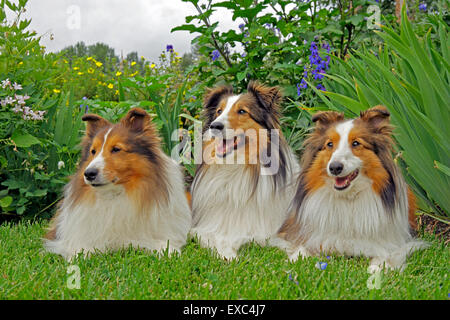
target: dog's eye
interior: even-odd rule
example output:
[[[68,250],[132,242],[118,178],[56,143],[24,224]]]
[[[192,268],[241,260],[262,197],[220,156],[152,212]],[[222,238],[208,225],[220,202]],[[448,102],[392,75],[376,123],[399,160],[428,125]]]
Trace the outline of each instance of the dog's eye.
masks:
[[[333,147],[333,142],[328,142],[327,145],[330,149],[331,148]]]
[[[117,147],[113,147],[111,151],[111,153],[117,153],[117,152],[121,151],[121,149]]]
[[[220,108],[218,111],[217,109],[217,113],[219,116],[222,112],[222,110]]]
[[[96,151],[95,149],[92,149],[91,152],[92,155],[95,155]]]
[[[357,141],[353,141],[352,146],[355,147],[360,145],[361,144]]]
[[[242,109],[241,108],[238,112],[238,114],[242,114],[241,115],[246,113],[246,111]]]

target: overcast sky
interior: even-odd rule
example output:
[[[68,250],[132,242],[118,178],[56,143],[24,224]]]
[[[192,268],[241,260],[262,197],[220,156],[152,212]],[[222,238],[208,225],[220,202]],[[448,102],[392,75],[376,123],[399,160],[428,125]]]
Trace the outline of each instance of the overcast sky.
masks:
[[[190,3],[186,3],[180,0],[28,0],[26,16],[32,18],[30,28],[37,31],[39,35],[43,35],[41,43],[50,51],[56,51],[80,41],[84,41],[88,45],[98,42],[103,42],[116,49],[116,55],[120,55],[122,50],[124,56],[131,51],[137,51],[139,55],[156,62],[161,52],[165,49],[167,44],[172,44],[175,50],[181,54],[190,51],[190,43],[194,35],[184,31],[170,32],[171,28],[185,23],[185,16],[195,14],[196,10]],[[220,20],[220,25],[222,30],[230,28],[238,29],[239,21],[233,22],[229,13],[224,9],[213,16],[212,22]],[[49,38],[53,33],[53,41]]]

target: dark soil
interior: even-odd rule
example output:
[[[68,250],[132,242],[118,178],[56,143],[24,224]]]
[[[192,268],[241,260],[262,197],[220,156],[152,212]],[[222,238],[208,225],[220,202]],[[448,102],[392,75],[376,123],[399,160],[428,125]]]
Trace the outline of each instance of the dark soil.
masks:
[[[450,225],[439,221],[427,215],[424,214],[418,217],[418,226],[419,230],[425,230],[423,231],[430,234],[434,234],[447,245],[450,243]]]

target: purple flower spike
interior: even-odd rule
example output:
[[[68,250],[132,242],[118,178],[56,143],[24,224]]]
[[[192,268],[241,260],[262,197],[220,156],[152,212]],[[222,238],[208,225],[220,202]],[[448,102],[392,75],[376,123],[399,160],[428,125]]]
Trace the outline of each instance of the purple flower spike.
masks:
[[[173,45],[167,45],[166,48],[167,53],[168,52],[172,52],[174,49],[173,50]]]
[[[211,56],[212,54],[212,60],[215,61],[220,57],[220,52],[217,50],[213,50]]]
[[[321,84],[319,84],[315,87],[318,89],[324,91],[326,90],[324,86]]]
[[[427,9],[427,4],[425,3],[421,3],[419,6],[419,10],[424,11],[424,13]]]

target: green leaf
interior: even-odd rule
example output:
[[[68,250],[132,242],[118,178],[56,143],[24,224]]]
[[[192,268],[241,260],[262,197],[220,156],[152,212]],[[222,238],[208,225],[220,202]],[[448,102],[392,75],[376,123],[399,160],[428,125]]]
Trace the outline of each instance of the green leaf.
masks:
[[[188,24],[183,24],[185,25],[178,26],[171,29],[171,33],[175,31],[188,31],[191,33],[197,32],[201,33],[204,29],[205,28],[199,27],[194,26],[196,25]]]
[[[0,155],[0,169],[6,168],[8,164],[8,162],[6,158],[4,156]]]
[[[14,199],[10,196],[7,196],[1,199],[0,200],[0,206],[3,208],[9,207],[11,204],[13,200]]]
[[[244,71],[242,72],[237,73],[236,77],[238,81],[242,81],[246,76],[246,72]]]
[[[435,160],[434,163],[434,167],[436,168],[448,176],[450,176],[450,168],[446,166],[438,161]]]
[[[18,208],[17,207],[16,211],[18,215],[22,215],[25,211],[26,210],[26,206],[22,206]]]
[[[27,148],[33,145],[39,144],[42,142],[37,138],[28,133],[23,133],[19,131],[14,131],[14,132],[11,137],[12,141],[13,140],[17,147]]]

